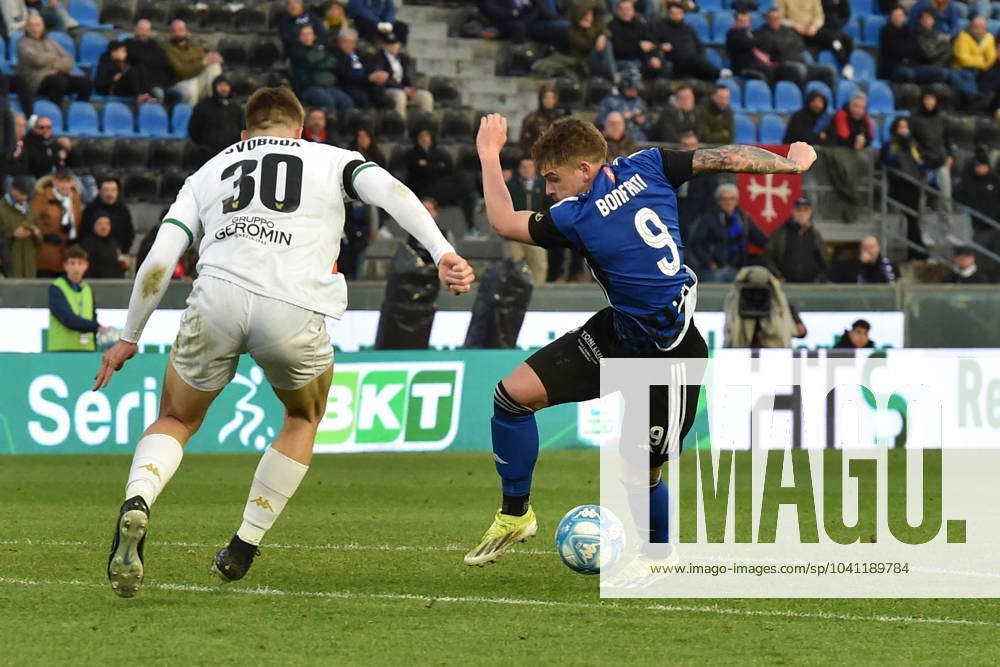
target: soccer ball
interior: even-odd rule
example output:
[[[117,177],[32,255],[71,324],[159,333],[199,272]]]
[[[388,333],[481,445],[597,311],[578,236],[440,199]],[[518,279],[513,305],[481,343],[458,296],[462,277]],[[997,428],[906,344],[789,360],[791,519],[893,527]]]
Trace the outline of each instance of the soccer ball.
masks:
[[[108,327],[105,331],[98,333],[96,337],[96,341],[98,349],[107,349],[113,346],[119,339],[121,331],[118,327]]]
[[[609,510],[598,505],[591,504],[579,506],[569,511],[560,522],[556,531],[555,538],[557,553],[567,566],[577,572],[584,574],[598,574],[602,568],[611,568],[620,556],[625,546],[624,528],[620,520]]]

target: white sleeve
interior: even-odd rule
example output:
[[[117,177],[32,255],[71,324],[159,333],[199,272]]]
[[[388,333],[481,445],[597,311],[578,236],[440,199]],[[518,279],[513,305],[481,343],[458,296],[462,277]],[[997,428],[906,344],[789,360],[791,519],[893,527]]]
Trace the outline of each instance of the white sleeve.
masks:
[[[121,332],[120,339],[132,343],[137,343],[150,316],[159,304],[168,286],[178,260],[189,246],[189,231],[167,219],[158,229],[154,243],[136,275],[129,304],[125,327]]]
[[[164,221],[169,221],[187,232],[190,245],[194,245],[196,240],[201,236],[202,226],[200,219],[200,209],[195,196],[195,187],[193,183],[194,174],[187,178],[173,203],[164,217]]]
[[[439,263],[442,256],[455,250],[440,231],[436,223],[413,192],[383,168],[371,163],[366,163],[354,171],[352,187],[363,202],[384,208],[402,228],[414,236],[430,253],[435,263]]]

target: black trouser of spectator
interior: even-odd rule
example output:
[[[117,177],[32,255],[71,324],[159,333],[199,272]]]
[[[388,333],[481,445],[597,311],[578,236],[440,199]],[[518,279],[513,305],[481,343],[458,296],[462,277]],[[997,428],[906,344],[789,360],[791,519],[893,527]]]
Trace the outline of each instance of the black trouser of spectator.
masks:
[[[888,183],[889,187],[889,196],[895,199],[905,206],[915,211],[920,211],[920,191],[918,187],[900,178],[890,175]],[[906,237],[909,242],[907,250],[908,259],[926,259],[928,254],[919,250],[916,246],[923,247],[923,242],[918,217],[904,212],[906,223]]]
[[[720,70],[716,67],[706,58],[699,56],[691,56],[682,58],[670,58],[669,61],[673,66],[673,76],[680,78],[691,77],[714,82],[719,76]]]
[[[853,38],[843,30],[822,28],[812,37],[806,38],[806,42],[809,47],[822,49],[831,50],[836,58],[841,68],[848,63],[850,56],[854,49],[854,45]],[[837,48],[836,42],[839,42],[839,48]]]
[[[431,196],[442,206],[459,205],[469,231],[475,229],[474,213],[477,202],[477,192],[473,180],[466,173],[459,171],[450,176],[442,178],[419,191],[419,197]]]
[[[34,95],[22,75],[17,74],[13,74],[8,77],[10,94],[17,93],[19,97],[20,105],[27,119],[33,114]]]
[[[375,85],[369,85],[371,86],[359,87],[354,86],[342,88],[353,100],[357,108],[366,109],[373,106],[377,108],[388,108],[392,106],[392,102],[386,94],[383,87]]]
[[[87,78],[63,73],[48,75],[41,83],[38,90],[38,96],[47,97],[58,104],[69,93],[75,93],[78,100],[84,101],[89,99],[91,91],[91,83]]]
[[[736,73],[746,78],[755,78],[765,81],[769,86],[773,86],[774,81],[776,77],[778,68],[774,67],[767,67],[763,65],[747,67]]]
[[[125,97],[134,97],[149,92],[144,73],[140,69],[141,65],[136,67],[130,67],[124,72],[122,77],[116,82],[112,83],[111,88],[106,94]]]
[[[496,26],[499,31],[501,36],[509,39],[513,44],[521,44],[526,41],[530,24],[530,21],[523,18],[514,18],[496,22]]]
[[[380,35],[382,35],[378,28],[378,23],[362,17],[356,17],[353,20],[360,37],[374,44],[378,41]],[[398,20],[393,22],[393,28],[392,32],[398,37],[403,44],[407,44],[408,34],[408,24]]]
[[[554,282],[561,278],[569,277],[570,278],[579,274],[583,271],[583,259],[582,255],[574,251],[563,248],[552,248],[548,250],[548,265],[547,282]],[[570,254],[568,275],[564,275],[564,271],[566,264],[566,253]]]
[[[796,84],[799,88],[804,88],[806,81],[817,80],[821,81],[833,90],[836,86],[837,72],[832,66],[821,64],[809,64],[793,61],[783,63],[777,68],[776,79],[790,81]]]
[[[569,49],[568,39],[570,24],[569,20],[551,20],[535,19],[528,27],[528,36],[533,40],[551,46],[564,53]]]

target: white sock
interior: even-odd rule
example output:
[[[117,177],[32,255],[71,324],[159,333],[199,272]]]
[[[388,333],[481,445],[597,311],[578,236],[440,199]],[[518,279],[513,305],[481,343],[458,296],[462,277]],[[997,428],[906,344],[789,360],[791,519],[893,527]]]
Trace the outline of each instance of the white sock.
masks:
[[[152,506],[157,497],[176,471],[183,457],[183,448],[177,439],[165,434],[152,434],[142,437],[136,447],[125,493],[126,500],[139,494],[148,506]]]
[[[262,456],[255,473],[244,512],[242,524],[237,532],[237,536],[243,541],[258,546],[266,532],[270,529],[301,482],[309,467],[292,459],[270,447]]]

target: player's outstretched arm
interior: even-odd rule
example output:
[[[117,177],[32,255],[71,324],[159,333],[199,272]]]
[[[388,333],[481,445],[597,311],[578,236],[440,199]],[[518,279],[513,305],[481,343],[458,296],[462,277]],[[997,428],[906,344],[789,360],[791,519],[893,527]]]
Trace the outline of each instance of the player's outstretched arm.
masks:
[[[499,154],[507,140],[507,119],[499,114],[490,114],[482,118],[477,137],[477,148],[482,167],[483,185],[487,216],[492,229],[502,237],[526,243],[533,243],[529,230],[529,221],[534,212],[527,211],[514,211],[512,200],[503,177]]]
[[[796,142],[790,145],[787,158],[758,147],[745,145],[726,145],[715,148],[695,150],[692,160],[692,171],[694,175],[715,172],[727,172],[769,174],[800,174],[806,172],[816,160],[816,153],[812,146],[804,142]]]
[[[363,202],[383,208],[399,223],[402,228],[414,236],[430,253],[438,269],[440,281],[454,294],[468,293],[475,276],[468,262],[456,253],[454,249],[441,232],[433,219],[413,192],[382,167],[373,166],[363,169],[353,181],[353,187]]]
[[[136,354],[138,341],[149,317],[159,304],[170,282],[176,263],[188,247],[191,240],[187,232],[178,225],[167,223],[159,225],[156,238],[147,256],[137,273],[130,299],[126,323],[118,342],[103,355],[100,369],[96,375],[93,391],[107,386],[113,373],[121,369],[125,362]]]

